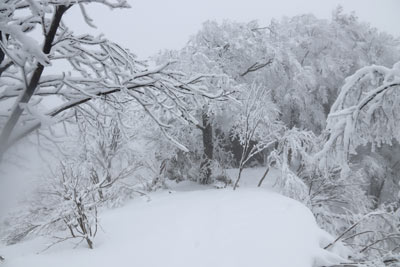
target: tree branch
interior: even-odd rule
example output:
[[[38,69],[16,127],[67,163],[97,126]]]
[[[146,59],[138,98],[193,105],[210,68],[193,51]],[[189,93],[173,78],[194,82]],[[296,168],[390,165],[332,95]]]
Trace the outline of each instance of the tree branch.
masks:
[[[1,132],[0,137],[0,162],[4,153],[7,148],[7,144],[11,134],[17,123],[19,119],[22,114],[23,110],[20,104],[25,104],[29,102],[34,93],[36,89],[44,69],[44,67],[41,63],[37,63],[37,66],[35,70],[27,87],[16,101],[13,108],[12,112]],[[70,6],[57,6],[52,21],[48,34],[45,38],[43,49],[44,54],[49,54],[51,50],[52,44],[55,38],[58,27],[59,28],[60,24],[63,14],[67,11]]]

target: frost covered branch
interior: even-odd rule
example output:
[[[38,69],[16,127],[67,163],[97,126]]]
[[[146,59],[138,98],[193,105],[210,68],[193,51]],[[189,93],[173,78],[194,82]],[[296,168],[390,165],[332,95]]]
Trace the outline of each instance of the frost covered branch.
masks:
[[[92,24],[83,6],[92,3],[99,3],[114,8],[125,8],[129,7],[126,1],[82,0],[80,1],[7,1],[0,6],[0,15],[5,17],[0,20],[1,51],[0,58],[0,103],[5,103],[2,107],[0,121],[0,159],[9,148],[18,141],[42,126],[48,126],[69,116],[67,111],[93,100],[99,100],[114,104],[134,100],[160,127],[167,138],[184,149],[186,149],[168,134],[168,123],[162,121],[159,117],[163,112],[171,114],[191,123],[198,124],[188,109],[186,99],[192,97],[203,97],[215,100],[224,96],[224,91],[210,93],[207,87],[201,85],[202,81],[210,77],[200,76],[187,80],[182,74],[168,70],[171,62],[154,67],[148,67],[146,63],[138,61],[132,53],[118,45],[103,38],[86,35],[75,35],[62,21],[63,14],[73,5],[79,4],[86,21]],[[45,69],[50,68],[56,61],[67,65],[66,71],[56,75],[42,75]],[[36,27],[43,27],[43,48],[26,34]],[[25,9],[30,13],[27,18],[21,18],[12,12],[16,9]],[[56,103],[49,108],[42,105],[43,100],[56,97]],[[50,20],[46,16],[49,12],[53,15]]]
[[[370,143],[374,146],[379,146],[386,143],[390,145],[393,139],[399,140],[400,136],[398,135],[399,129],[398,120],[400,97],[400,63],[396,63],[392,69],[379,66],[373,66],[365,67],[359,70],[353,75],[346,79],[346,83],[342,88],[338,97],[332,107],[328,117],[327,130],[329,133],[329,137],[322,150],[315,157],[320,158],[325,155],[330,151],[335,151],[340,159],[343,169],[347,170],[347,161],[350,153],[354,154],[356,148],[360,145],[364,145]]]

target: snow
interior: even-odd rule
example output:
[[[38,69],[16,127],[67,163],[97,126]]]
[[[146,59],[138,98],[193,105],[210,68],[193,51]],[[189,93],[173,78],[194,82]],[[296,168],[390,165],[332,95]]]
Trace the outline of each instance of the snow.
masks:
[[[189,182],[183,182],[168,190],[149,194],[150,198],[136,198],[122,208],[105,211],[101,217],[102,229],[95,240],[95,250],[88,250],[83,243],[74,249],[71,243],[66,242],[39,253],[51,240],[44,238],[39,238],[8,247],[0,247],[1,254],[6,258],[5,267],[72,267],[106,266],[175,267],[223,267],[256,266],[287,267],[310,267],[330,263],[337,263],[344,260],[335,254],[321,249],[333,240],[327,233],[319,229],[310,210],[297,201],[285,197],[266,188],[251,188],[243,186],[234,192],[231,188],[223,189],[216,189],[193,184]],[[261,172],[256,170],[244,173],[243,182],[245,182],[248,175],[255,176]]]
[[[0,30],[4,33],[10,34],[12,36],[21,43],[22,49],[26,52],[26,56],[31,55],[35,57],[42,65],[46,66],[50,64],[48,57],[44,54],[39,45],[37,41],[23,32],[20,26],[14,25],[9,25],[1,22],[0,26]],[[12,57],[13,61],[19,61],[22,59],[17,59],[16,57]],[[23,61],[17,63],[21,66],[24,65]],[[13,54],[12,51],[8,51],[9,54]]]

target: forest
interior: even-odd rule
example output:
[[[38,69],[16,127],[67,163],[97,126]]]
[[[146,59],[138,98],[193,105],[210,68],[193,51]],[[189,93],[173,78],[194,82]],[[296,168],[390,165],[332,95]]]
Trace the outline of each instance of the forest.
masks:
[[[373,27],[339,6],[333,10],[330,20],[308,14],[274,19],[267,25],[254,21],[245,22],[208,20],[180,49],[165,49],[146,59],[139,59],[131,50],[101,35],[79,34],[70,29],[63,17],[72,9],[80,10],[80,15],[88,26],[95,27],[95,22],[89,15],[93,4],[104,5],[113,10],[131,8],[127,0],[0,0],[0,266],[10,267],[91,266],[225,266],[315,267],[352,266],[369,267],[400,266],[400,38]]]

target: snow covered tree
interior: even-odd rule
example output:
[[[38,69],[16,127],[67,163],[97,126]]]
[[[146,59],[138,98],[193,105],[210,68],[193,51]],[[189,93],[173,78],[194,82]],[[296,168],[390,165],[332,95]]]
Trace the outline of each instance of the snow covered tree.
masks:
[[[394,38],[379,32],[368,25],[359,22],[354,15],[346,15],[340,7],[333,12],[331,21],[319,19],[311,15],[303,15],[271,22],[267,27],[260,27],[256,21],[241,23],[226,21],[220,24],[212,21],[206,22],[198,33],[192,37],[184,48],[178,51],[166,51],[156,57],[159,62],[165,62],[172,59],[180,62],[174,68],[191,76],[204,74],[221,76],[231,80],[225,87],[231,87],[235,92],[234,97],[241,98],[242,91],[256,82],[271,92],[271,99],[280,111],[280,118],[289,129],[295,127],[312,131],[318,135],[325,126],[326,118],[342,83],[345,77],[368,62],[379,62],[386,65],[394,62],[390,56],[398,49],[398,44]],[[201,124],[197,127],[203,148],[202,163],[205,181],[209,181],[210,174],[209,163],[216,160],[217,150],[221,151],[225,149],[234,155],[234,165],[239,164],[242,152],[239,143],[228,139],[223,147],[217,143],[218,138],[229,136],[233,125],[226,122],[234,122],[238,119],[234,114],[240,112],[235,103],[217,102],[202,102],[198,110],[192,109],[194,115]],[[206,85],[210,88],[217,88],[222,85],[214,80]],[[196,130],[189,130],[188,135],[196,134]]]
[[[42,171],[43,178],[39,179],[35,188],[35,192],[29,201],[27,208],[16,211],[8,216],[13,222],[13,227],[6,232],[6,240],[8,244],[16,243],[34,235],[43,234],[54,237],[56,231],[57,235],[51,246],[71,239],[76,239],[86,242],[89,248],[93,248],[96,234],[101,222],[97,215],[98,211],[106,207],[120,206],[124,201],[141,193],[140,184],[135,174],[141,165],[135,154],[134,150],[123,132],[122,125],[110,117],[100,117],[91,118],[86,113],[76,115],[85,117],[79,119],[77,124],[68,127],[69,137],[63,137],[63,142],[58,145],[59,152],[52,152],[58,162],[54,162],[54,159],[48,159],[48,167]],[[108,116],[114,114],[110,111]]]
[[[237,137],[242,147],[242,153],[239,165],[239,171],[234,186],[234,190],[238,187],[242,172],[247,162],[256,155],[262,152],[271,145],[275,143],[282,129],[282,125],[278,120],[279,112],[270,99],[269,91],[267,91],[264,87],[254,84],[253,84],[244,97],[246,97],[243,101],[244,106],[233,129],[233,137]]]
[[[265,31],[271,46],[276,47],[274,61],[269,67],[258,71],[263,74],[262,83],[271,88],[274,99],[282,113],[282,119],[289,128],[295,126],[301,129],[307,129],[319,134],[325,127],[325,120],[345,78],[353,73],[358,69],[366,65],[375,64],[390,66],[397,61],[399,45],[397,40],[391,36],[380,32],[369,25],[360,22],[354,14],[347,15],[343,13],[343,9],[339,7],[333,11],[331,21],[319,19],[312,15],[301,15],[290,18],[285,18],[280,21],[273,20]]]
[[[209,94],[207,88],[195,85],[204,77],[197,77],[193,80],[186,80],[181,74],[168,70],[170,62],[151,68],[144,62],[139,62],[131,52],[101,36],[95,37],[87,34],[75,35],[62,20],[64,14],[73,6],[79,7],[86,22],[93,27],[92,20],[87,16],[86,5],[93,3],[101,3],[113,9],[130,7],[125,0],[108,1],[101,0],[61,1],[53,2],[45,1],[6,1],[0,3],[0,82],[1,124],[0,143],[0,157],[4,154],[9,147],[33,131],[44,125],[48,126],[71,116],[70,109],[84,104],[101,114],[91,100],[100,99],[114,107],[129,100],[142,107],[159,126],[168,138],[168,125],[156,116],[163,113],[172,113],[188,121],[198,124],[196,120],[188,113],[186,104],[183,98],[204,96],[211,98],[217,97],[222,93]],[[65,64],[64,72],[56,74],[47,74],[44,69],[50,69],[53,64]],[[33,36],[34,31],[40,31],[42,39],[40,45]],[[47,99],[56,99],[51,106],[42,104]],[[114,95],[120,91],[119,97]]]
[[[336,178],[326,185],[331,184],[331,189],[326,191],[325,195],[342,202],[340,209],[327,206],[319,208],[322,221],[324,225],[333,225],[338,228],[332,232],[338,232],[338,239],[344,239],[354,250],[360,253],[355,257],[365,262],[366,266],[383,266],[388,262],[398,262],[399,258],[397,250],[399,246],[398,209],[398,199],[391,203],[382,203],[378,202],[385,180],[379,182],[377,188],[370,176],[374,176],[374,180],[388,173],[384,168],[392,168],[393,166],[384,167],[391,161],[377,155],[373,157],[367,155],[369,149],[376,153],[382,146],[394,147],[399,140],[399,115],[400,64],[396,63],[392,68],[374,65],[362,68],[346,79],[328,117],[324,145],[314,157],[315,162],[322,173],[326,172],[330,169],[336,169]],[[363,153],[362,161],[358,163],[357,153]],[[345,230],[341,235],[340,228]]]
[[[102,201],[102,194],[100,198],[96,197],[97,192],[101,192],[104,187],[104,182],[95,183],[95,181],[90,181],[86,176],[84,165],[78,167],[73,161],[72,164],[67,163],[68,167],[61,163],[60,172],[54,174],[61,177],[55,177],[56,181],[53,185],[53,190],[47,193],[54,195],[52,203],[54,214],[49,214],[53,219],[48,224],[63,222],[69,231],[70,236],[64,238],[58,237],[56,243],[72,238],[78,238],[85,241],[90,249],[93,249],[93,240],[97,233],[98,225],[98,218],[97,216],[99,203]]]
[[[276,138],[275,147],[268,156],[266,169],[257,186],[260,187],[271,168],[274,168],[280,171],[280,175],[275,184],[280,190],[284,194],[292,198],[302,201],[306,204],[309,204],[309,196],[307,196],[306,180],[304,177],[303,173],[305,169],[310,168],[311,162],[310,156],[317,144],[315,135],[311,132],[307,131],[303,131],[296,128],[288,129],[283,128],[280,133]]]
[[[212,180],[212,166],[215,162],[214,152],[218,149],[216,142],[217,118],[220,118],[236,105],[232,102],[232,97],[240,87],[233,79],[223,72],[220,66],[214,59],[208,55],[208,48],[201,45],[192,39],[189,44],[180,51],[166,51],[156,58],[161,63],[167,62],[172,60],[178,62],[172,67],[178,71],[185,73],[189,77],[198,77],[204,76],[209,78],[199,82],[211,91],[216,93],[222,91],[226,92],[225,97],[215,101],[215,99],[200,98],[188,100],[193,102],[189,112],[200,122],[192,129],[187,128],[179,130],[180,139],[186,140],[190,143],[191,151],[198,151],[199,155],[193,155],[193,160],[197,161],[200,156],[200,175],[199,182],[203,184],[209,184]],[[222,124],[232,124],[233,122],[219,120],[221,123],[219,129],[226,128]],[[186,132],[188,136],[181,136]],[[199,146],[202,146],[202,151],[200,152]],[[201,143],[197,142],[200,138]]]
[[[280,117],[289,129],[293,127],[310,130],[318,134],[325,128],[326,118],[332,105],[338,94],[338,90],[344,79],[359,68],[368,64],[377,63],[388,66],[395,62],[394,54],[398,54],[398,43],[394,38],[358,21],[357,17],[353,14],[348,15],[343,13],[343,9],[339,7],[333,11],[331,20],[319,19],[312,15],[303,15],[283,19],[279,21],[274,20],[266,27],[259,26],[257,22],[241,23],[226,21],[219,24],[210,20],[203,24],[203,28],[194,36],[182,50],[175,52],[167,51],[163,56],[170,54],[172,58],[187,63],[181,63],[179,69],[184,72],[193,73],[213,73],[227,76],[239,84],[244,84],[248,86],[256,82],[271,90],[272,100],[278,107],[281,113]],[[206,112],[209,121],[212,121],[214,116]],[[214,125],[214,131],[219,127]]]
[[[330,151],[334,153],[328,155],[339,159],[344,172],[348,171],[348,162],[350,154],[355,154],[358,146],[371,144],[373,149],[384,144],[392,144],[393,140],[400,140],[399,132],[400,128],[399,121],[400,94],[399,90],[400,86],[400,63],[396,63],[391,69],[381,66],[370,66],[362,68],[348,78],[343,86],[337,99],[333,105],[330,113],[328,117],[327,130],[329,134],[328,139],[322,151],[317,156],[327,156]]]

